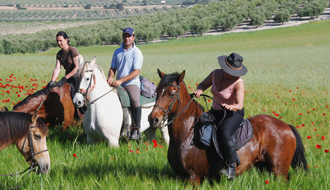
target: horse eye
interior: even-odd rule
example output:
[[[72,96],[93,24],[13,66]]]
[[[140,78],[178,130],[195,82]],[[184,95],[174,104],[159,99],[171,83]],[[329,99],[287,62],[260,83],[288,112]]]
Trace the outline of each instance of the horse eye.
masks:
[[[39,134],[35,134],[34,136],[35,140],[40,140],[41,139],[41,135]]]
[[[86,79],[87,81],[91,79],[89,78]]]

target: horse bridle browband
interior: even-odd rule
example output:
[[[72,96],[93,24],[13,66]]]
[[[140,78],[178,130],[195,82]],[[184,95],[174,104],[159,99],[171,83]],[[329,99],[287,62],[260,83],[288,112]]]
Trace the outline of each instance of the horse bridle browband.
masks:
[[[91,77],[92,79],[93,77],[94,83],[92,87],[92,80],[90,80],[90,82],[87,88],[85,93],[84,94],[81,90],[76,93],[79,93],[83,95],[81,96],[83,96],[85,100],[89,100],[90,98],[89,99],[89,94],[94,88],[96,84],[95,76],[94,71],[94,66],[92,70],[87,70],[84,72],[92,72]],[[86,106],[92,104],[104,96],[109,93],[113,90],[114,90],[114,88],[110,90],[94,100],[88,103],[86,103],[88,101],[85,101],[85,103]]]
[[[154,106],[160,109],[164,112],[164,116],[161,122],[161,123],[160,127],[162,128],[169,125],[170,124],[187,108],[194,99],[194,97],[192,97],[190,101],[187,104],[178,114],[173,117],[171,121],[170,121],[165,124],[166,120],[167,121],[169,113],[172,109],[176,101],[178,101],[178,104],[180,104],[180,86],[179,85],[169,84],[167,85],[169,86],[173,86],[177,88],[178,88],[178,92],[176,94],[175,98],[168,108],[168,110],[166,110],[158,105],[156,103]],[[179,108],[179,106],[177,106],[177,109],[176,112]]]
[[[34,170],[36,165],[38,165],[33,161],[35,161],[34,156],[35,156],[44,152],[48,151],[47,149],[39,152],[35,153],[34,147],[32,141],[31,128],[35,128],[38,126],[31,126],[30,125],[28,134],[25,138],[21,149],[21,153],[23,153],[23,149],[25,145],[26,139],[28,138],[31,154],[31,156],[25,161],[28,162],[30,160],[32,160],[32,162],[30,166],[26,169],[23,171],[19,173],[6,175],[0,175],[1,176],[9,176],[14,177],[12,176],[20,175],[24,173],[29,170],[29,172],[22,184],[14,187],[10,187],[10,188],[6,186],[2,183],[0,181],[0,184],[4,187],[9,189],[13,189],[21,187],[24,184],[28,177],[30,173]]]
[[[39,152],[35,153],[34,147],[32,141],[31,129],[33,128],[37,128],[37,126],[30,126],[29,129],[28,135],[26,136],[21,149],[21,153],[23,153],[23,149],[27,138],[28,138],[30,150],[31,151],[31,155],[27,160],[26,158],[26,162],[30,161],[30,160],[34,161],[35,160],[34,157],[35,156],[44,152],[49,151],[46,149]]]

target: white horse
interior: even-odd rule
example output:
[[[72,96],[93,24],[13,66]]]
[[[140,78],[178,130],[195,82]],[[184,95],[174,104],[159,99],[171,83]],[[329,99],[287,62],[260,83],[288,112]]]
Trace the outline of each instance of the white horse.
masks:
[[[76,78],[76,89],[81,89],[75,95],[73,101],[76,107],[81,107],[87,104],[87,110],[83,119],[83,124],[87,137],[87,144],[95,143],[100,139],[106,140],[110,146],[117,147],[119,146],[119,139],[121,134],[125,133],[124,131],[132,125],[132,120],[130,117],[126,118],[123,112],[127,112],[127,110],[123,109],[115,87],[109,86],[103,71],[101,67],[96,64],[96,56],[90,62],[86,62],[80,66]],[[141,127],[140,131],[145,133],[147,140],[152,140],[156,138],[156,132],[157,128],[150,127],[148,120],[148,114],[152,111],[154,103],[147,105],[142,105]],[[167,144],[169,144],[169,136],[167,127],[163,127],[161,130],[163,137]]]

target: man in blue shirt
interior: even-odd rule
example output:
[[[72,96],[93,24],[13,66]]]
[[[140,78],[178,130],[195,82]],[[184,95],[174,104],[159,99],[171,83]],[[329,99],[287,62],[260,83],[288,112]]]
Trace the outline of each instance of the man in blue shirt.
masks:
[[[111,66],[108,74],[108,78],[107,82],[111,85],[117,87],[121,85],[126,89],[130,98],[133,118],[135,125],[136,126],[131,128],[130,139],[136,140],[141,137],[140,129],[141,117],[140,92],[140,81],[139,76],[143,61],[143,56],[141,51],[136,47],[134,42],[135,38],[135,31],[131,28],[128,27],[123,30],[123,42],[120,48],[116,49],[113,55]],[[118,70],[116,79],[113,83],[113,79]]]

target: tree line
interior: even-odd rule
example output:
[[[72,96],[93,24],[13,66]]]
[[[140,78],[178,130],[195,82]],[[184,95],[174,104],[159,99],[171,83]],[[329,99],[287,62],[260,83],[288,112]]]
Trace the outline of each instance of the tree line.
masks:
[[[248,1],[244,0],[233,0],[227,1],[212,2],[204,5],[199,4],[189,8],[172,10],[167,12],[160,12],[148,15],[132,16],[122,19],[104,20],[104,22],[92,25],[69,28],[65,30],[70,38],[70,45],[77,47],[81,46],[100,45],[108,45],[121,44],[121,40],[122,29],[128,26],[133,27],[136,31],[136,42],[149,42],[165,34],[171,37],[176,37],[188,32],[194,35],[201,35],[214,27],[220,27],[224,30],[230,30],[245,20],[249,20],[250,25],[258,26],[274,15],[274,21],[279,23],[288,21],[291,15],[296,13],[299,16],[308,16],[312,18],[316,17],[322,13],[327,5],[326,0],[252,0]],[[49,49],[57,46],[55,36],[58,30],[49,30],[32,34],[8,35],[0,37],[0,54],[23,53],[32,53]]]

